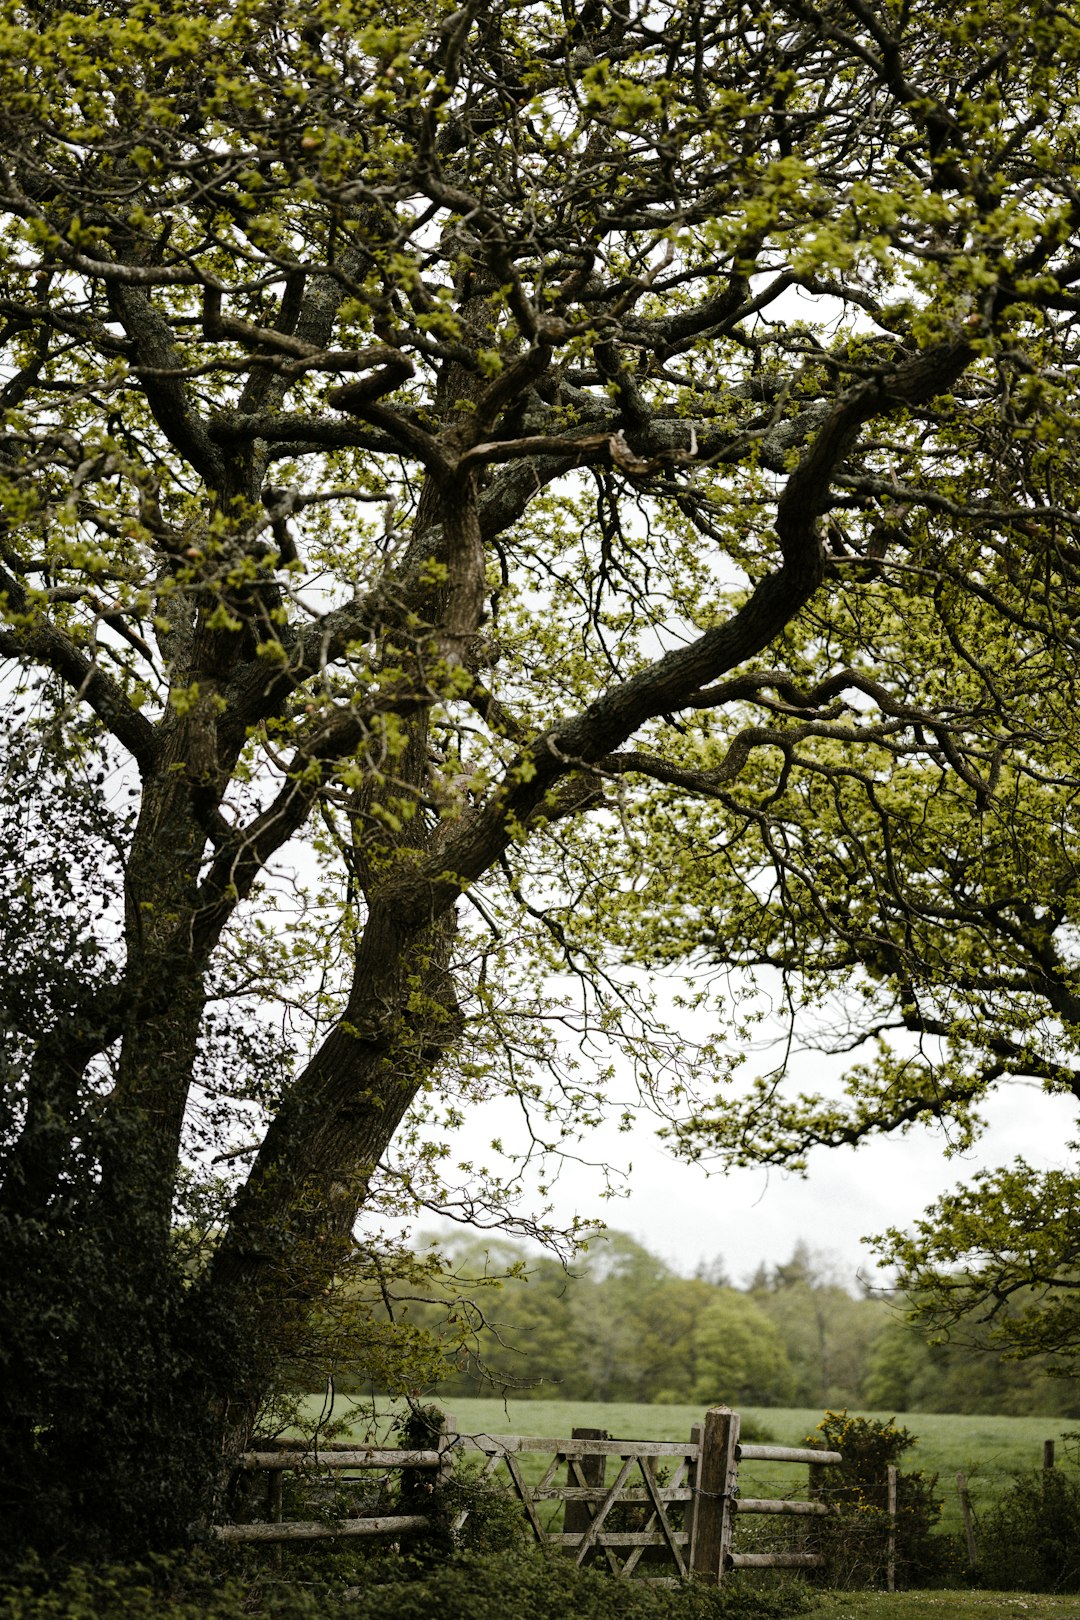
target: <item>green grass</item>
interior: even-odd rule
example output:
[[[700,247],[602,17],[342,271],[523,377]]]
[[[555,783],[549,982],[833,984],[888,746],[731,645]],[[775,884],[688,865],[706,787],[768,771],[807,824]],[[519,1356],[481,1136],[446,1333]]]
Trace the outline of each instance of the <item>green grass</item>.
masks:
[[[823,1594],[820,1604],[809,1613],[806,1620],[1080,1620],[1080,1597],[982,1591],[913,1591],[893,1594],[869,1593]]]
[[[950,1486],[957,1470],[966,1474],[975,1497],[981,1481],[1003,1480],[1017,1472],[1041,1466],[1043,1440],[1054,1439],[1058,1444],[1058,1463],[1074,1467],[1078,1447],[1062,1445],[1062,1437],[1076,1430],[1076,1420],[1053,1418],[878,1412],[867,1415],[897,1419],[917,1438],[918,1444],[907,1455],[906,1466],[938,1473]],[[478,1400],[459,1400],[451,1404],[460,1432],[568,1437],[575,1426],[605,1428],[612,1436],[645,1439],[684,1439],[703,1415],[700,1407],[654,1404]],[[799,1444],[813,1431],[823,1414],[816,1408],[743,1408],[743,1419],[768,1432],[777,1444]],[[312,1397],[308,1407],[314,1416],[322,1407],[322,1397]],[[360,1413],[356,1421],[361,1432],[366,1420]],[[346,1409],[340,1403],[334,1416],[341,1416]],[[381,1412],[387,1411],[387,1403],[379,1402]]]
[[[901,1466],[938,1474],[945,1529],[959,1530],[960,1518],[955,1475],[964,1472],[976,1515],[1006,1489],[1014,1474],[1041,1466],[1043,1440],[1055,1439],[1059,1466],[1076,1467],[1078,1446],[1062,1442],[1077,1420],[1054,1418],[880,1412],[867,1415],[898,1419],[918,1440],[904,1458]],[[700,1407],[654,1404],[479,1400],[461,1400],[451,1405],[460,1433],[523,1434],[555,1438],[569,1437],[574,1427],[603,1428],[613,1437],[684,1440],[703,1415]],[[824,1415],[819,1408],[744,1408],[742,1417],[778,1444],[801,1444]],[[797,1469],[758,1464],[744,1467],[743,1494],[785,1494],[794,1487]],[[371,1414],[357,1416],[357,1431],[363,1433]],[[321,1411],[322,1397],[311,1397],[311,1415]],[[346,1408],[340,1404],[334,1416],[342,1416]],[[1075,1606],[1075,1620],[1080,1620],[1080,1602]],[[387,1412],[387,1403],[379,1402],[380,1412]]]

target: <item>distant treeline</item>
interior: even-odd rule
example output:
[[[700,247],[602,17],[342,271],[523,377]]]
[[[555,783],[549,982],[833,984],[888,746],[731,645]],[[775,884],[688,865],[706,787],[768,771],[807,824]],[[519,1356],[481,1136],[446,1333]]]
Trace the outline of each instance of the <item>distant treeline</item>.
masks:
[[[391,1284],[387,1301],[400,1328],[435,1334],[443,1346],[446,1368],[433,1392],[441,1397],[480,1396],[505,1391],[519,1398],[826,1407],[1080,1417],[1080,1386],[1072,1379],[1050,1378],[1039,1361],[1009,1362],[978,1346],[977,1328],[966,1330],[965,1341],[933,1346],[904,1320],[904,1301],[868,1293],[853,1295],[801,1244],[787,1263],[761,1268],[745,1288],[731,1284],[720,1262],[683,1277],[625,1233],[610,1231],[595,1239],[571,1270],[504,1240],[449,1244],[454,1281]]]

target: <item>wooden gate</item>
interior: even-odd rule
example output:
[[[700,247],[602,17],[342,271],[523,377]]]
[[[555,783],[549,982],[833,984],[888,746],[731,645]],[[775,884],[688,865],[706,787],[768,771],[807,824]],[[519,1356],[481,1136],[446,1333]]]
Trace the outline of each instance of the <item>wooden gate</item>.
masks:
[[[687,1443],[610,1439],[605,1431],[575,1430],[570,1439],[475,1435],[458,1439],[463,1449],[486,1456],[477,1480],[501,1482],[520,1500],[532,1535],[542,1546],[559,1549],[580,1564],[602,1558],[613,1575],[673,1583],[693,1574],[693,1537],[700,1444],[695,1437]],[[456,1524],[460,1528],[468,1516],[462,1512]]]

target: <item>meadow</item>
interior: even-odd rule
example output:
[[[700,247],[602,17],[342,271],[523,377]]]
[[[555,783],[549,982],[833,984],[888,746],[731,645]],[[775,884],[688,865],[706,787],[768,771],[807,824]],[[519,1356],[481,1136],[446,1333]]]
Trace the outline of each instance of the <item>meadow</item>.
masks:
[[[1044,1440],[1055,1440],[1057,1465],[1074,1470],[1080,1462],[1080,1438],[1069,1419],[890,1412],[884,1411],[864,1414],[884,1419],[896,1418],[918,1442],[900,1460],[904,1471],[922,1470],[938,1476],[938,1489],[943,1505],[942,1527],[958,1530],[961,1522],[955,1480],[957,1472],[965,1473],[975,1513],[1005,1491],[1016,1474],[1040,1467]],[[603,1428],[613,1437],[680,1440],[688,1437],[693,1423],[701,1421],[702,1409],[695,1406],[650,1404],[458,1399],[451,1408],[458,1432],[465,1434],[517,1434],[568,1438],[575,1427]],[[819,1408],[746,1408],[742,1409],[743,1423],[755,1440],[788,1445],[803,1444],[824,1416]],[[385,1435],[394,1413],[388,1402],[351,1406],[342,1400],[334,1410],[335,1419],[348,1421],[347,1432],[362,1436],[374,1429]],[[744,1464],[743,1494],[785,1494],[792,1486],[791,1468],[776,1473],[769,1464]],[[324,1404],[321,1397],[311,1397],[307,1416],[316,1417]]]

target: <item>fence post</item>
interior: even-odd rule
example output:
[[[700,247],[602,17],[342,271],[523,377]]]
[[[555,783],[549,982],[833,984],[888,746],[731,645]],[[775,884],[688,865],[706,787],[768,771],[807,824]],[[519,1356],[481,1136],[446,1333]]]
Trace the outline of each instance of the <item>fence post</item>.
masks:
[[[1055,1442],[1052,1438],[1043,1441],[1043,1458],[1042,1467],[1044,1472],[1048,1472],[1053,1470],[1055,1466]]]
[[[574,1466],[575,1461],[586,1485],[592,1487],[604,1487],[607,1459],[604,1454],[599,1453],[567,1459],[567,1484],[573,1488],[577,1483]],[[585,1536],[597,1509],[596,1505],[585,1501],[566,1501],[564,1509],[563,1533]],[[605,1441],[609,1438],[607,1430],[585,1427],[572,1428],[571,1438],[577,1440],[598,1440]],[[595,1548],[586,1555],[586,1562],[594,1561],[596,1553]],[[566,1553],[572,1557],[576,1555],[577,1548],[566,1546]]]
[[[732,1529],[731,1500],[735,1493],[737,1481],[737,1449],[740,1429],[740,1416],[724,1405],[707,1409],[702,1430],[695,1504],[692,1574],[710,1584],[719,1584],[725,1572],[725,1562],[730,1549]]]
[[[442,1457],[435,1478],[435,1490],[441,1489],[451,1482],[455,1466],[455,1450],[458,1440],[456,1415],[446,1412],[443,1416],[443,1422],[437,1445]]]
[[[891,1593],[896,1591],[897,1497],[897,1467],[891,1463],[887,1468],[887,1513],[888,1519],[886,1565],[886,1577],[887,1591]]]
[[[267,1474],[267,1496],[266,1505],[268,1522],[281,1524],[283,1516],[283,1471],[279,1469],[270,1469]],[[273,1549],[270,1558],[271,1567],[280,1572],[283,1566],[283,1549],[279,1542]]]
[[[966,1478],[963,1472],[959,1472],[955,1475],[965,1534],[969,1567],[973,1570],[978,1567],[978,1553],[970,1501]]]
[[[687,1504],[686,1523],[688,1538],[686,1549],[686,1561],[688,1569],[692,1572],[695,1568],[695,1551],[697,1535],[697,1513],[701,1474],[701,1459],[703,1440],[703,1426],[696,1422],[690,1429],[690,1443],[697,1448],[697,1458],[690,1476],[693,1488],[691,1499]]]

